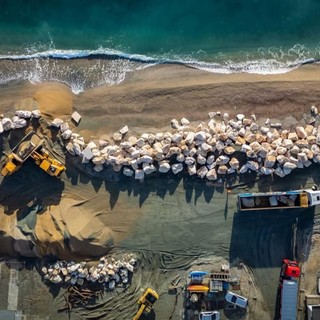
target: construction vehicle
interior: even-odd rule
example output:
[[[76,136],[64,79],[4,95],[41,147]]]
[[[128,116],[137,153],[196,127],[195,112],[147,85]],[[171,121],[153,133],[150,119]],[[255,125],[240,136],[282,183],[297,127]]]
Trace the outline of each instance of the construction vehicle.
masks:
[[[298,283],[301,271],[296,261],[292,261],[284,258],[283,262],[280,275],[279,287],[280,291],[280,319],[284,320],[287,319],[297,319],[297,311],[298,293],[299,283]]]
[[[139,299],[137,303],[140,305],[139,309],[133,320],[146,319],[154,307],[154,303],[158,300],[159,296],[153,289],[149,288],[147,288],[144,293]]]
[[[59,177],[65,169],[64,165],[58,161],[50,157],[48,152],[43,148],[43,139],[38,135],[32,131],[25,136],[12,150],[12,151],[7,157],[3,165],[2,164],[1,174],[4,176],[8,176],[19,170],[28,158],[33,158],[36,164],[43,170],[47,173],[52,176]]]

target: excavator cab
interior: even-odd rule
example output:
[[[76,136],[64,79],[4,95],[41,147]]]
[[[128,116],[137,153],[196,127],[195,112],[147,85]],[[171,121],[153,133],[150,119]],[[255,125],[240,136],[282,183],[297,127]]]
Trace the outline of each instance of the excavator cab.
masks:
[[[146,319],[154,307],[154,303],[158,300],[159,296],[153,289],[149,288],[147,288],[143,295],[140,297],[137,303],[141,306],[140,307],[137,313],[133,319],[133,320]]]

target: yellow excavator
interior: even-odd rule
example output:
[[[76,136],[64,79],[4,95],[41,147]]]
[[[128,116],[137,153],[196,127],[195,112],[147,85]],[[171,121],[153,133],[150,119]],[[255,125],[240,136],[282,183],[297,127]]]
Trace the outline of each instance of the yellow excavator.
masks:
[[[33,158],[36,164],[43,170],[47,173],[52,176],[59,177],[65,169],[64,165],[57,160],[50,157],[48,152],[43,148],[43,139],[33,131],[31,131],[13,148],[11,153],[7,157],[3,165],[2,166],[1,173],[4,177],[12,174],[21,168],[23,164],[29,157]]]
[[[154,307],[154,303],[158,300],[159,296],[156,291],[150,288],[147,288],[144,293],[139,299],[137,303],[140,305],[139,309],[133,320],[146,319]]]

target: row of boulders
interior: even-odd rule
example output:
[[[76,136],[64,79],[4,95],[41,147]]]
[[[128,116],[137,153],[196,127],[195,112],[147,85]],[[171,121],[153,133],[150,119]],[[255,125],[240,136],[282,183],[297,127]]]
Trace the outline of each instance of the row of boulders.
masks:
[[[29,111],[21,110],[17,110],[12,118],[5,117],[1,116],[0,119],[0,134],[4,132],[5,131],[9,131],[9,130],[22,128],[27,126],[29,120],[33,119],[39,119],[41,116],[41,112],[38,110]]]
[[[263,126],[258,125],[255,116],[246,117],[242,114],[237,114],[235,119],[230,119],[229,114],[216,112],[209,113],[209,121],[192,126],[185,117],[180,120],[172,119],[171,124],[172,130],[155,134],[149,133],[144,133],[139,137],[128,134],[129,128],[125,126],[113,135],[113,144],[105,140],[101,140],[85,144],[83,139],[77,135],[73,135],[67,145],[67,151],[74,155],[82,155],[84,163],[93,162],[95,172],[103,171],[104,166],[109,165],[116,171],[122,170],[124,175],[133,176],[139,180],[156,171],[163,173],[172,171],[175,175],[186,168],[189,175],[194,175],[211,180],[217,180],[218,176],[237,172],[244,173],[251,171],[266,175],[275,174],[281,177],[290,174],[293,169],[311,166],[312,162],[320,163],[320,127],[315,126],[318,112],[316,107],[312,107],[311,112],[314,116],[307,126],[297,126],[294,130],[282,129],[282,123],[272,123],[268,118]]]
[[[106,285],[106,288],[112,290],[117,286],[127,284],[131,275],[137,267],[137,261],[131,254],[125,254],[122,259],[118,260],[112,257],[102,257],[97,265],[89,267],[86,262],[82,262],[78,263],[73,261],[69,262],[65,261],[58,261],[53,264],[46,264],[40,269],[44,279],[50,282],[58,284],[59,283],[69,283],[73,285],[77,284],[79,286],[84,285],[85,281],[92,282],[97,282]]]
[[[154,172],[166,173],[170,171],[176,174],[186,169],[188,174],[211,180],[217,180],[219,175],[231,174],[237,172],[242,174],[251,171],[266,175],[275,174],[282,177],[291,173],[293,169],[307,167],[314,163],[320,163],[320,127],[316,126],[318,115],[318,109],[312,105],[311,110],[312,118],[307,126],[298,126],[293,130],[283,129],[281,123],[272,123],[268,118],[262,126],[258,124],[255,115],[248,117],[238,113],[234,119],[230,118],[229,113],[209,112],[209,121],[192,126],[187,118],[183,118],[179,121],[174,118],[171,122],[172,131],[154,133],[144,133],[139,136],[130,135],[128,125],[113,134],[111,141],[105,140],[92,141],[86,144],[83,137],[76,133],[73,133],[68,123],[60,119],[54,119],[49,125],[57,129],[65,143],[66,149],[71,155],[82,156],[82,163],[92,163],[94,171],[101,172],[105,166],[112,166],[114,171],[122,171],[124,175],[140,180]],[[3,128],[15,128],[10,123],[16,124],[23,120],[41,116],[37,110],[31,112],[18,110],[12,120],[4,117],[1,121]],[[78,125],[82,117],[75,111],[70,118]]]

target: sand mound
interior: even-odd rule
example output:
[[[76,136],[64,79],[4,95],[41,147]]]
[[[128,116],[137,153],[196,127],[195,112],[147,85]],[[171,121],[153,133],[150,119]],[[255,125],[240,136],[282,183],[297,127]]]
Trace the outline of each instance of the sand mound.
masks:
[[[44,116],[52,117],[53,118],[58,117],[63,118],[63,116],[67,116],[72,113],[73,101],[73,95],[70,89],[66,86],[62,84],[58,83],[47,83],[45,84],[41,84],[38,89],[34,95],[34,99],[38,104],[40,110]]]

